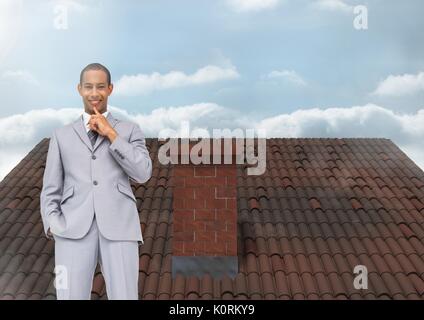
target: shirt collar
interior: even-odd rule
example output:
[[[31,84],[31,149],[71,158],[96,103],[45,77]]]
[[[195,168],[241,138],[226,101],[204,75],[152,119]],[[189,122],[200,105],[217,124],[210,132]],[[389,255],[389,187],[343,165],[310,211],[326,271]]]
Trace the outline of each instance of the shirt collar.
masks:
[[[84,111],[83,114],[83,119],[85,126],[86,131],[88,132],[90,129],[88,123],[90,119],[91,115]],[[105,112],[101,114],[105,117],[107,117],[109,113],[109,111],[105,111]]]

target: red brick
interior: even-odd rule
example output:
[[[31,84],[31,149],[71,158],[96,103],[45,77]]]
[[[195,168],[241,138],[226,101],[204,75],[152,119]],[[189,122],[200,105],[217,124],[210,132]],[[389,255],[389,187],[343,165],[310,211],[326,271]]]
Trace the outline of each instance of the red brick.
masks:
[[[189,220],[194,220],[194,210],[187,210],[183,209],[185,210],[175,210],[173,211],[174,217],[174,222],[177,218],[177,220],[183,220],[183,221],[188,219]]]
[[[184,242],[184,252],[190,252],[195,253],[202,252],[204,251],[205,243],[202,241],[196,241],[194,242]]]
[[[195,251],[184,250],[183,255],[184,256],[188,256],[190,257],[195,256]]]
[[[225,177],[206,177],[204,178],[205,186],[213,187],[224,186],[225,186],[227,182],[227,181]]]
[[[209,209],[223,209],[227,208],[227,204],[226,199],[208,199],[210,200],[205,200],[206,202],[206,208]]]
[[[204,209],[205,207],[205,201],[207,200],[201,199],[186,199],[185,202],[185,208],[192,209]]]
[[[173,195],[174,199],[177,198],[181,198],[194,199],[195,192],[193,187],[175,187],[173,191]]]
[[[226,255],[226,243],[222,241],[218,242],[215,242],[209,243],[205,245],[205,253],[206,255],[217,256],[222,256]]]
[[[221,209],[216,211],[216,215],[217,219],[222,219],[228,221],[237,221],[237,212],[234,210]]]
[[[173,239],[173,243],[172,254],[176,256],[178,256],[183,255],[183,246],[184,242],[182,241],[175,241],[175,239]]]
[[[179,255],[182,256],[194,256],[194,251],[191,251],[185,250]]]
[[[174,176],[173,179],[173,186],[178,187],[176,186],[181,187],[185,187],[186,185],[185,181],[186,179],[185,177],[181,176]]]
[[[205,176],[211,177],[215,177],[216,175],[216,170],[215,172],[216,167],[214,165],[210,165],[208,166],[195,166],[194,169],[195,174],[193,174],[197,177],[207,177]]]
[[[173,239],[173,241],[194,241],[194,233],[189,231],[184,231],[182,232],[174,232]]]
[[[208,221],[204,222],[206,230],[207,231],[226,231],[227,229],[227,225],[225,221],[219,220],[215,220],[217,221]]]
[[[214,199],[215,197],[215,187],[197,187],[199,188],[195,188],[195,198],[198,199]]]
[[[181,231],[192,232],[193,232],[194,226],[194,220],[188,219],[184,219],[183,222],[183,230]]]
[[[194,170],[193,166],[189,165],[177,165],[175,166],[174,167],[174,176],[179,177],[183,176],[184,177],[193,177],[194,175]]]
[[[231,231],[217,231],[217,239],[218,243],[220,241],[228,242],[226,241],[235,241],[237,238],[237,234]]]
[[[184,224],[184,231],[190,231],[194,232],[199,231],[206,231],[206,230],[205,222],[203,221],[193,220],[195,221],[185,221]]]
[[[237,241],[230,241],[226,242],[226,255],[229,256],[237,256]]]
[[[232,199],[228,199],[227,197],[226,201],[226,205],[227,209],[233,210],[236,211],[237,209],[237,200],[236,198]]]
[[[195,251],[194,254],[194,256],[199,256],[203,257],[208,255],[206,254],[205,250],[198,250],[200,251]]]
[[[216,176],[219,177],[235,177],[237,174],[237,170],[235,165],[226,166],[224,165],[220,165],[222,166],[217,166],[216,171]]]
[[[173,200],[173,207],[174,211],[176,209],[184,209],[185,207],[185,203],[183,198],[178,198],[174,197]]]
[[[215,234],[217,234],[213,231],[199,231],[195,232],[195,240],[198,241],[215,241]]]
[[[226,223],[226,228],[225,230],[230,232],[237,233],[237,223],[238,222],[234,221],[227,220]]]
[[[205,178],[201,177],[186,177],[185,180],[185,185],[188,187],[197,187],[204,186],[205,184]]]
[[[235,186],[233,187],[237,186],[237,177],[235,176],[229,176],[227,177],[226,178],[226,185],[229,186]]]
[[[196,208],[194,218],[196,220],[215,220],[216,218],[215,210],[214,209],[204,210],[197,210]]]
[[[236,198],[237,194],[236,189],[235,187],[217,187],[216,190],[216,198]]]
[[[174,218],[173,225],[173,232],[177,232],[184,231],[184,220],[182,219],[177,219],[175,220]]]

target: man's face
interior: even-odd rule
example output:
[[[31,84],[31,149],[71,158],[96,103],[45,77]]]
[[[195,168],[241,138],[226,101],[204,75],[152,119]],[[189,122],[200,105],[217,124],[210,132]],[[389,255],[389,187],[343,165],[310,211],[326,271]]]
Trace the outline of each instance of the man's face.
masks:
[[[107,103],[108,97],[112,92],[113,88],[112,84],[108,85],[107,80],[107,75],[104,71],[100,70],[89,70],[83,73],[82,83],[78,84],[78,90],[80,95],[82,96],[85,110],[88,114],[95,114],[93,107],[95,107],[101,113],[107,111]]]

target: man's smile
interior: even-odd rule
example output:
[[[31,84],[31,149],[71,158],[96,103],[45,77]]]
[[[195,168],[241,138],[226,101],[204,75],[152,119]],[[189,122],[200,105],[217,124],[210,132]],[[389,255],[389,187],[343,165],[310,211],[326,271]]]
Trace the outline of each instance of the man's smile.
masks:
[[[89,100],[89,103],[93,106],[98,106],[102,100]]]

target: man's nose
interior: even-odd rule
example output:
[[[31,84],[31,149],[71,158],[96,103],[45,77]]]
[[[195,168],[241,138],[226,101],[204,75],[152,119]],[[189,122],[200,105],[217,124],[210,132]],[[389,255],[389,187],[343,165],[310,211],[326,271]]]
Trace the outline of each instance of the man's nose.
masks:
[[[90,93],[90,98],[95,98],[99,97],[99,93],[98,93],[96,88],[93,88]]]

